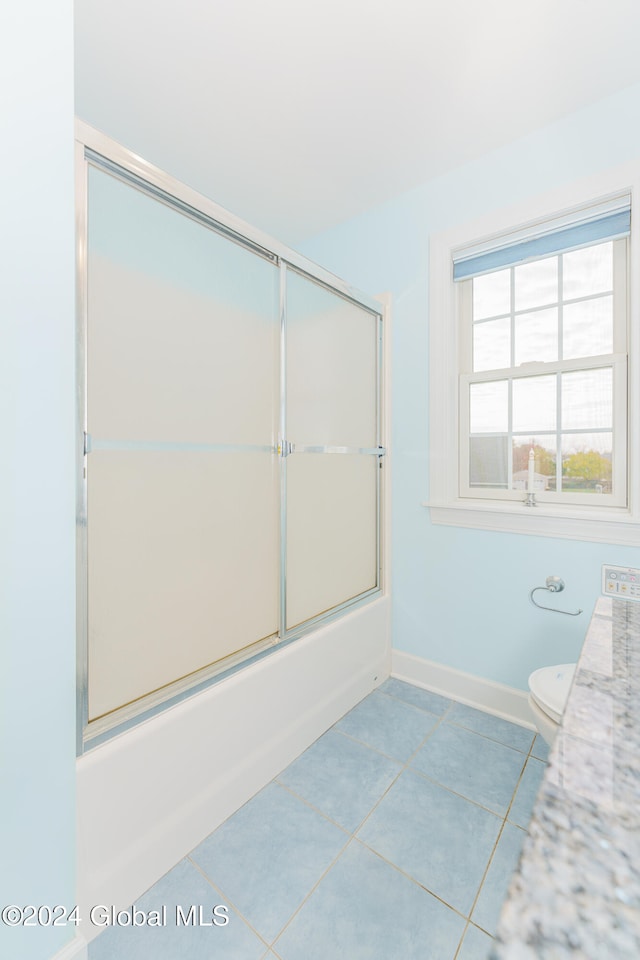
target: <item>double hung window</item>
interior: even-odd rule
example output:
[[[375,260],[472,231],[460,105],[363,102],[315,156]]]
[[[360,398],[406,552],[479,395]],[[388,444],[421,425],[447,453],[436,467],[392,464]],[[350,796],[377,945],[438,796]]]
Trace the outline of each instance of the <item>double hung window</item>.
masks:
[[[573,215],[525,229],[518,234],[453,252],[453,270],[459,314],[459,457],[458,497],[492,501],[522,501],[533,492],[535,502],[624,507],[627,503],[626,365],[627,361],[627,238],[630,227],[630,199],[624,196]]]

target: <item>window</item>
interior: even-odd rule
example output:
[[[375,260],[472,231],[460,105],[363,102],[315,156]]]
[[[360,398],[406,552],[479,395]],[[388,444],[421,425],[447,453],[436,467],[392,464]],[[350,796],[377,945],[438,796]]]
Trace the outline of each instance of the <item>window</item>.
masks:
[[[429,504],[435,522],[585,538],[585,519],[631,521],[628,440],[628,252],[631,218],[629,189],[620,194],[515,228],[508,226],[488,239],[469,243],[460,229],[432,239],[430,324],[431,484]],[[619,539],[601,529],[595,539],[630,542],[626,533]],[[546,517],[580,521],[576,524],[545,523]],[[495,521],[499,510],[509,519]]]
[[[514,265],[464,280],[460,298],[461,373],[460,380],[460,496],[522,500],[525,493],[533,493],[538,501],[570,501],[576,503],[626,504],[626,239],[616,239]]]

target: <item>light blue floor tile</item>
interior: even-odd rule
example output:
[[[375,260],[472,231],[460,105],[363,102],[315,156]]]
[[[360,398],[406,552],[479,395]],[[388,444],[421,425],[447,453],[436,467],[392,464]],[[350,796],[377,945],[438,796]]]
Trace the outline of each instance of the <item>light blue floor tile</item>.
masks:
[[[352,833],[367,815],[395,778],[401,768],[400,764],[332,729],[317,741],[279,776],[278,780],[347,830]]]
[[[493,939],[485,933],[472,925],[470,925],[465,935],[462,947],[458,956],[457,960],[487,960],[488,955],[493,943]]]
[[[527,762],[511,808],[508,815],[509,820],[526,829],[530,820],[536,796],[547,765],[542,761],[530,757]]]
[[[528,753],[534,738],[534,732],[513,723],[460,703],[455,703],[447,715],[446,721],[458,725],[521,751]]]
[[[453,907],[468,917],[501,826],[501,819],[430,781],[409,769],[402,774],[358,833],[360,839]]]
[[[232,909],[228,909],[228,923],[223,926],[176,926],[176,905],[182,906],[185,917],[189,915],[189,906],[203,905],[203,918],[211,922],[213,906],[228,905],[190,862],[183,860],[136,902],[136,907],[145,911],[160,910],[164,904],[167,908],[167,925],[163,927],[137,926],[111,926],[89,945],[88,960],[182,960],[187,957],[191,960],[258,960],[263,957],[265,946]]]
[[[411,765],[440,783],[502,816],[506,813],[525,762],[525,756],[520,752],[467,730],[445,723],[438,728],[411,761]]]
[[[543,761],[547,761],[550,749],[549,746],[538,733],[535,738],[531,752],[532,756]]]
[[[335,728],[389,756],[402,761],[407,761],[439,721],[437,716],[376,691],[370,695],[354,708],[337,724]]]
[[[473,911],[472,921],[494,936],[502,906],[513,873],[516,868],[526,833],[513,825],[506,823],[490,865],[477,903]]]
[[[193,851],[191,857],[263,938],[270,944],[345,844],[347,837],[345,833],[279,785],[272,783],[262,790]]]
[[[453,960],[464,926],[464,920],[421,888],[354,840],[326,876],[273,947],[284,960],[411,960]]]
[[[388,678],[378,689],[379,691],[437,715],[442,716],[453,702],[446,698],[395,678]]]

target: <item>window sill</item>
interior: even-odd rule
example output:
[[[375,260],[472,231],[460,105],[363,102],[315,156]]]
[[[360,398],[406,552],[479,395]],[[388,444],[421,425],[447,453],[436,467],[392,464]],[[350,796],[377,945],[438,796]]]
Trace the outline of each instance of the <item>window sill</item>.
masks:
[[[436,524],[529,535],[637,546],[640,538],[639,520],[624,509],[614,508],[597,510],[574,508],[544,504],[531,509],[519,503],[490,503],[473,500],[456,500],[448,502],[422,502],[429,509],[432,522]]]

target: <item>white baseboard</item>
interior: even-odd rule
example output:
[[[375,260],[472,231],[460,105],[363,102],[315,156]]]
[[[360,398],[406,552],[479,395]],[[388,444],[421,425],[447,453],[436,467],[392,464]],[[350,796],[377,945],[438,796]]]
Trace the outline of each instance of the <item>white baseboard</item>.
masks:
[[[78,900],[81,916],[87,917],[93,904],[127,907],[390,674],[390,600],[384,596],[315,631],[92,750],[77,761],[78,848]],[[87,922],[83,932],[89,941],[100,932]]]
[[[528,704],[528,696],[526,692],[509,686],[469,674],[448,666],[433,662],[401,651],[392,650],[392,676],[446,697],[476,708],[534,731],[535,727]]]
[[[88,952],[87,941],[80,935],[78,935],[67,944],[50,959],[52,960],[87,960]]]

